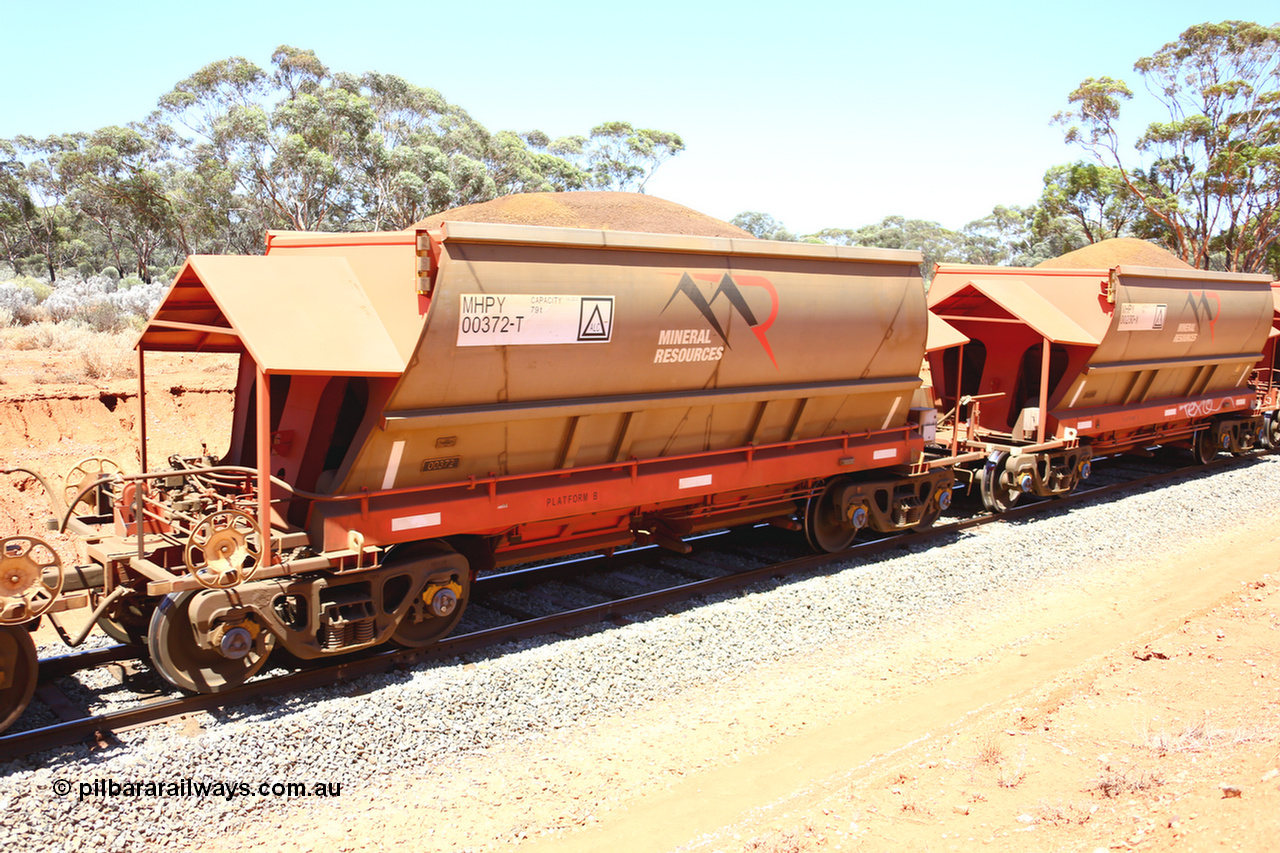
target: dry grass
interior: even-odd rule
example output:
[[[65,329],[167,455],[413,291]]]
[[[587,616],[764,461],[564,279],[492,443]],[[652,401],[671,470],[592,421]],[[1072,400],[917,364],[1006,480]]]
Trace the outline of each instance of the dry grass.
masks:
[[[997,766],[1003,761],[1004,757],[1003,747],[1000,742],[999,737],[996,733],[990,733],[978,741],[977,747],[976,760],[979,765],[986,766]]]
[[[1114,771],[1109,768],[1092,783],[1084,789],[1088,792],[1097,792],[1106,798],[1114,798],[1130,793],[1148,790],[1163,784],[1163,778],[1157,772],[1135,767],[1120,771]]]
[[[1145,730],[1140,733],[1141,744],[1158,754],[1179,753],[1198,753],[1220,748],[1255,743],[1269,743],[1280,737],[1280,723],[1273,722],[1257,723],[1226,728],[1214,726],[1210,720],[1209,714],[1205,711],[1204,718],[1194,723],[1189,723],[1175,731],[1164,730],[1153,732]]]
[[[1036,809],[1036,817],[1041,822],[1059,825],[1082,825],[1089,821],[1092,813],[1086,808],[1072,803],[1054,803],[1042,802]]]
[[[999,787],[1004,788],[1011,789],[1016,787],[1026,779],[1027,773],[1023,766],[1024,762],[1024,758],[1020,758],[1016,768],[1011,768],[1007,767],[1002,764],[997,767],[997,776],[996,780]]]
[[[47,321],[28,325],[10,327],[0,331],[0,347],[22,351],[37,350],[65,351],[79,349],[89,338],[101,335],[82,324],[74,323],[55,323]]]
[[[923,816],[931,816],[932,812],[928,807],[916,800],[914,793],[905,796],[900,805],[900,810],[905,813],[912,815]]]
[[[809,824],[805,824],[796,831],[776,831],[768,835],[750,840],[743,847],[744,851],[755,853],[802,853],[824,843],[825,839]]]
[[[1024,768],[1026,755],[1024,749],[1015,766],[1010,766],[1000,733],[990,732],[978,739],[976,752],[974,758],[974,767],[994,768],[996,784],[1002,788],[1015,788],[1026,779],[1027,773]]]
[[[135,354],[132,348],[133,335],[99,333],[87,341],[79,351],[88,378],[96,380],[135,376],[136,372]]]
[[[56,323],[45,322],[26,326],[0,328],[0,349],[31,351],[77,352],[82,363],[80,368],[61,372],[55,375],[45,374],[34,378],[39,385],[52,382],[76,384],[91,381],[136,376],[136,357],[132,347],[136,339],[132,332],[98,332],[82,324],[72,322]]]

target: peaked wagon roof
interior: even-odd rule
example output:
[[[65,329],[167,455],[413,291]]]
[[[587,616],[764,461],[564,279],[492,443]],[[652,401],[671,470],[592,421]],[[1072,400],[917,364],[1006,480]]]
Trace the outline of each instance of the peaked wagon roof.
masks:
[[[990,305],[996,306],[1011,318],[1020,320],[1044,337],[1056,343],[1097,346],[1101,339],[1099,335],[1085,329],[1077,319],[1063,310],[1062,306],[1051,301],[1023,281],[1015,279],[989,279],[976,278],[967,281],[964,285],[930,305],[931,311],[940,315],[966,315],[989,316]]]
[[[140,336],[138,346],[146,350],[193,352],[248,352],[264,372],[339,375],[400,375],[406,366],[354,271],[344,258],[331,256],[218,256],[198,255],[188,258],[170,290]]]

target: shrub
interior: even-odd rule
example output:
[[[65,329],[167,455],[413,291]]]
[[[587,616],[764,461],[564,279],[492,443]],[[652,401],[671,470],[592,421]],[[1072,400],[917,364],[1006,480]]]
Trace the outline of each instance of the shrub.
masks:
[[[103,274],[97,274],[86,278],[85,283],[101,293],[113,293],[120,288],[117,281]]]
[[[35,293],[31,290],[13,282],[0,283],[0,310],[4,310],[9,318],[8,325],[17,324],[26,325],[36,321],[40,316],[39,301]]]
[[[125,314],[132,315],[145,320],[156,310],[168,289],[168,285],[157,282],[153,282],[149,284],[140,284],[126,290],[119,291],[111,295],[111,300]]]
[[[131,336],[124,334],[103,334],[88,337],[79,350],[84,367],[84,374],[91,379],[109,379],[116,376],[132,376],[136,373],[134,353],[131,347]]]
[[[18,286],[29,290],[34,294],[37,303],[43,303],[51,294],[53,289],[51,285],[41,279],[30,276],[20,276],[15,282]]]
[[[52,319],[59,322],[71,319],[79,314],[84,307],[105,297],[106,293],[105,289],[95,282],[78,281],[61,284],[45,301],[45,307]]]
[[[80,307],[75,316],[97,332],[113,332],[122,331],[126,328],[127,324],[119,307],[109,301],[95,301]]]
[[[101,274],[113,280],[120,280],[120,273],[118,269],[113,266],[108,266],[102,270]]]
[[[130,289],[136,286],[143,284],[142,280],[135,274],[131,274],[119,280],[119,289]]]

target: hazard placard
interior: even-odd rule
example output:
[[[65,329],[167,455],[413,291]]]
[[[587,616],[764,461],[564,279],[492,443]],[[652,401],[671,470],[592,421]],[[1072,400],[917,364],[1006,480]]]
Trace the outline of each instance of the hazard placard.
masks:
[[[610,342],[614,316],[614,297],[546,294],[495,294],[476,293],[461,295],[457,346],[537,345]]]
[[[1118,329],[1122,331],[1162,331],[1167,310],[1167,304],[1145,303],[1123,303],[1120,307]]]
[[[603,298],[595,297],[581,297],[581,303],[578,341],[608,341],[611,335],[613,304],[612,297]]]

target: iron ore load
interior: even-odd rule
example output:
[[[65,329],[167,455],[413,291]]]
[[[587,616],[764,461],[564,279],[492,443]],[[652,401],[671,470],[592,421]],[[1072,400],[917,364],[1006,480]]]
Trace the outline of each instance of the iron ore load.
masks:
[[[862,526],[884,531],[930,525],[951,501],[952,470],[925,459],[926,432],[933,412],[915,406],[929,321],[918,253],[689,236],[450,222],[435,230],[363,234],[271,233],[265,257],[193,256],[139,338],[141,474],[124,473],[107,460],[85,460],[62,493],[49,488],[58,526],[81,537],[87,565],[66,567],[48,544],[30,535],[3,539],[0,581],[0,724],[9,725],[29,702],[38,666],[29,630],[39,618],[91,607],[93,621],[120,641],[145,644],[155,669],[176,686],[201,693],[230,690],[261,670],[274,647],[309,660],[385,643],[424,647],[449,633],[461,617],[475,573],[501,565],[649,542],[682,552],[691,533],[760,521],[800,530],[818,550],[842,551]],[[174,456],[152,467],[146,449],[146,353],[159,351],[240,354],[229,450],[224,458]]]

